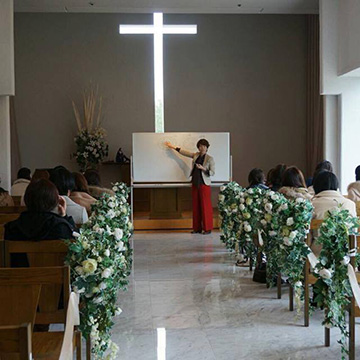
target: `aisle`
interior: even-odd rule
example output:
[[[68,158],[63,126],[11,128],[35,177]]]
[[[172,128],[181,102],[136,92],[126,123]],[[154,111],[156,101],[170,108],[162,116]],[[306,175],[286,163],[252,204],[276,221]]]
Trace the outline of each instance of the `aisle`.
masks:
[[[332,343],[330,349],[323,346],[324,336],[321,324],[322,312],[316,312],[311,319],[310,328],[301,327],[302,317],[295,323],[294,314],[287,310],[288,298],[286,289],[282,300],[276,300],[276,289],[267,290],[264,284],[254,283],[247,268],[238,268],[234,266],[234,256],[228,253],[220,242],[218,233],[208,236],[179,233],[167,234],[136,234],[133,241],[134,251],[134,267],[128,292],[119,294],[119,305],[124,312],[117,318],[112,337],[120,347],[119,359],[128,360],[197,360],[282,359],[340,359],[340,348],[334,336],[338,334],[337,330],[332,331]]]

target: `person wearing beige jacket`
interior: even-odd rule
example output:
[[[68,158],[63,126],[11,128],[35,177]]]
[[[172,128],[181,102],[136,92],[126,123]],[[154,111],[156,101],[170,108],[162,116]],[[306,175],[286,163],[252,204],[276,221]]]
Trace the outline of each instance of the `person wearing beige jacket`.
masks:
[[[168,142],[164,144],[171,149],[178,151],[181,155],[192,158],[192,169],[191,173],[192,191],[193,217],[193,229],[192,233],[202,233],[205,235],[210,234],[213,228],[213,212],[211,200],[211,178],[215,173],[215,164],[214,160],[207,152],[210,145],[206,139],[200,139],[197,143],[198,152],[190,152],[175,146]]]
[[[317,219],[322,220],[326,218],[328,212],[338,207],[342,210],[348,210],[351,216],[356,217],[356,206],[354,202],[342,196],[338,189],[339,184],[336,175],[327,171],[325,171],[318,174],[314,182],[315,195],[312,200],[312,204],[314,208],[313,219]],[[314,241],[311,247],[314,253],[318,256],[321,250],[321,245],[315,244],[314,245]]]
[[[353,201],[356,202],[360,201],[360,166],[357,166],[357,167],[355,171],[356,181],[352,183],[350,183],[347,190],[348,190],[348,198]]]

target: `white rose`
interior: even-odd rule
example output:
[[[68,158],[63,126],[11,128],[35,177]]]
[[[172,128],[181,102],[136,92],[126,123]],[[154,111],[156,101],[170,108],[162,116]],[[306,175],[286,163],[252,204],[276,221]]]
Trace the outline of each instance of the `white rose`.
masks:
[[[297,197],[295,201],[298,203],[301,203],[305,201],[303,198],[299,197],[298,198]]]
[[[275,194],[275,192],[274,191],[270,191],[269,194],[269,196],[271,196]]]
[[[79,275],[83,275],[84,274],[84,270],[83,270],[82,266],[77,266],[76,265],[75,270]]]
[[[278,234],[274,231],[270,231],[269,234],[269,236],[273,237],[277,235]]]
[[[111,276],[112,272],[113,271],[109,268],[105,269],[104,269],[101,274],[102,278],[109,278]]]
[[[263,219],[260,221],[263,226],[266,226],[267,223],[265,219]]]
[[[102,290],[106,289],[107,287],[106,283],[102,282],[101,282],[99,286],[99,289]]]
[[[107,218],[111,219],[115,217],[116,215],[114,211],[114,209],[113,211],[112,209],[108,211],[106,215]]]
[[[350,263],[350,256],[346,255],[343,257],[343,260],[341,260],[341,264],[346,266],[347,265]]]
[[[242,205],[245,201],[245,199],[244,198],[240,198],[240,203],[242,203]]]
[[[98,218],[99,221],[102,222],[106,219],[105,218],[103,215],[99,215]]]
[[[244,204],[240,204],[239,207],[241,211],[245,210],[245,205]]]
[[[120,190],[119,189],[117,186],[113,186],[112,189],[115,193],[116,192]]]
[[[122,239],[123,237],[123,230],[119,228],[115,228],[114,233],[115,239],[118,241]]]
[[[251,198],[247,198],[246,200],[246,204],[249,205],[251,205],[253,201]]]
[[[108,249],[106,249],[104,253],[105,256],[108,257],[110,256],[110,250]]]
[[[244,230],[247,232],[251,232],[252,228],[250,225],[251,224],[245,224],[244,226]]]
[[[76,238],[80,237],[80,234],[79,233],[74,231],[72,234],[73,237]]]
[[[220,189],[221,192],[225,190],[226,187],[225,186],[221,186]]]
[[[223,195],[219,195],[219,200],[220,202],[224,202],[225,200],[225,196]]]
[[[289,236],[290,239],[294,239],[297,235],[298,232],[295,230],[296,231],[292,231]]]
[[[115,311],[115,316],[117,316],[121,314],[122,312],[122,310],[119,306]]]
[[[125,244],[121,241],[119,241],[116,246],[118,250],[118,251],[122,251],[125,250],[124,245]]]
[[[266,203],[265,206],[265,210],[270,213],[273,207],[271,203]]]
[[[281,205],[280,208],[282,210],[287,210],[288,208],[288,207],[287,203],[285,203]]]
[[[320,276],[325,279],[331,279],[332,275],[332,271],[328,269],[324,268],[320,270],[319,273]]]
[[[293,225],[294,223],[294,219],[291,217],[289,217],[286,222],[286,225],[289,226]]]
[[[246,219],[250,219],[251,215],[251,214],[246,212],[246,213],[243,214],[244,218]]]
[[[293,245],[293,241],[289,238],[288,237],[284,237],[283,242],[286,246],[291,246]]]
[[[110,208],[114,208],[115,207],[115,203],[111,201],[108,203],[108,205]]]
[[[273,194],[272,196],[271,194],[271,199],[275,201],[279,199],[279,196],[277,194]]]
[[[254,194],[252,193],[254,192],[252,188],[251,188],[246,191],[250,194]]]
[[[295,287],[302,287],[302,285],[303,285],[301,281],[297,281],[295,284]]]
[[[93,259],[89,259],[82,262],[83,270],[85,273],[89,273],[90,274],[95,272],[97,268],[97,261]]]

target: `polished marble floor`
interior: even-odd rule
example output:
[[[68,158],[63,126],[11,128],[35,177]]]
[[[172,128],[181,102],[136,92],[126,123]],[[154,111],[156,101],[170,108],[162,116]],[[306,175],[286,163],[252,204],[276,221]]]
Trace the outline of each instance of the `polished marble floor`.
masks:
[[[284,294],[281,300],[276,299],[276,289],[266,289],[265,285],[253,282],[248,268],[238,268],[234,266],[234,255],[229,254],[219,240],[219,232],[206,236],[181,233],[162,233],[158,234],[135,234],[133,239],[134,255],[134,266],[128,291],[119,293],[119,305],[124,311],[117,319],[113,331],[113,340],[120,346],[119,359],[134,360],[192,360],[285,359],[341,359],[340,347],[336,342],[339,332],[332,329],[331,348],[324,348],[324,335],[321,323],[323,314],[320,310],[313,314],[309,328],[302,327],[302,317],[296,321],[294,312],[289,312],[287,290],[284,286]],[[357,350],[360,359],[360,345]]]

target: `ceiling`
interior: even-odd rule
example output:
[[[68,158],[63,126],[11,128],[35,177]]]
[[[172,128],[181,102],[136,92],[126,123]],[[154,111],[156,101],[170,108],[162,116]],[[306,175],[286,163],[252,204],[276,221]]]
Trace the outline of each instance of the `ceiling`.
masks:
[[[161,11],[165,13],[197,13],[230,14],[311,14],[319,12],[319,0],[14,0],[15,12],[39,12],[104,13],[150,13],[156,11]]]

